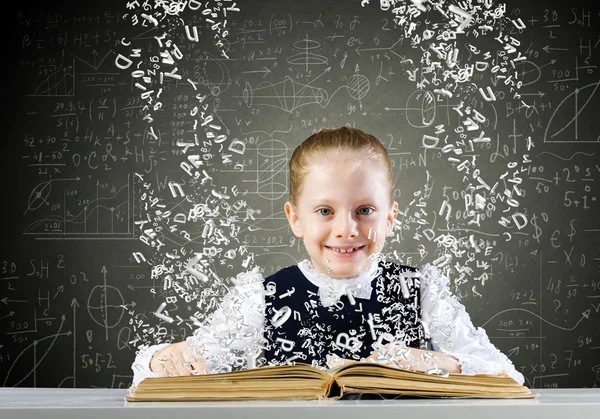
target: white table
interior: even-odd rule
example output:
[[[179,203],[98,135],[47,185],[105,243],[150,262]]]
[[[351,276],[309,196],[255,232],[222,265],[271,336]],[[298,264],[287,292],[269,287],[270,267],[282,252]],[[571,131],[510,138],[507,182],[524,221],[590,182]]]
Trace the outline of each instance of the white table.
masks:
[[[125,402],[126,389],[65,389],[43,388],[0,388],[0,419],[44,418],[57,419],[82,418],[87,419],[117,419],[121,418],[166,419],[209,419],[213,418],[268,419],[379,419],[395,418],[440,419],[515,419],[520,418],[569,419],[600,418],[600,389],[536,389],[539,398],[522,400],[460,399],[351,400],[345,401],[276,401],[240,402]]]

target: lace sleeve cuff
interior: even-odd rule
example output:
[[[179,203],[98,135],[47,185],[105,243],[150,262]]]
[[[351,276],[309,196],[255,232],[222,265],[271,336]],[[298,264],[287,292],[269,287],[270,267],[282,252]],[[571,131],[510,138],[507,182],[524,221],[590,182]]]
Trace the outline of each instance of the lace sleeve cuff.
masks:
[[[515,368],[511,365],[508,369],[505,363],[501,362],[496,362],[492,360],[484,360],[469,354],[457,352],[458,353],[448,353],[448,354],[458,359],[458,363],[461,368],[461,374],[469,375],[482,374],[499,374],[504,373],[521,385],[524,383],[524,378],[522,374],[514,369]]]
[[[517,371],[508,357],[497,349],[489,340],[485,330],[481,328],[475,328],[465,308],[450,291],[448,278],[444,275],[434,266],[427,264],[420,268],[421,276],[421,291],[422,317],[425,328],[428,332],[431,339],[434,350],[446,353],[459,359],[461,366],[461,371],[466,374],[492,374],[505,373],[519,383],[523,385],[524,379],[522,374]]]
[[[148,377],[154,377],[155,373],[150,370],[150,363],[155,353],[170,344],[166,343],[165,344],[153,345],[152,346],[144,345],[139,346],[134,362],[132,365],[132,369],[134,373],[132,386],[136,386],[144,379]]]

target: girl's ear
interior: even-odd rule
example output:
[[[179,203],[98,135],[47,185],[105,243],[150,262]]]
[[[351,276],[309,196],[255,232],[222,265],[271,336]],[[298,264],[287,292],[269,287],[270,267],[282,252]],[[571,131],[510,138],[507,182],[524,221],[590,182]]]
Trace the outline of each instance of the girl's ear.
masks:
[[[396,218],[396,216],[398,212],[398,202],[394,201],[389,213],[388,213],[386,225],[388,226],[388,228],[386,236],[392,236],[393,234],[394,226],[394,222]]]
[[[303,230],[297,213],[293,205],[289,200],[284,205],[284,209],[289,222],[291,228],[295,236],[299,238],[303,238]]]

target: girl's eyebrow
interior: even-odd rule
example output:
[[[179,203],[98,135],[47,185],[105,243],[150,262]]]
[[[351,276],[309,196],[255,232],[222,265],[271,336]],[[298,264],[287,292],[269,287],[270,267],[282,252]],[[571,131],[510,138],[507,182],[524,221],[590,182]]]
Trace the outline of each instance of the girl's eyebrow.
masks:
[[[325,197],[321,198],[314,198],[310,200],[310,204],[315,205],[319,204],[332,203],[334,204],[338,202],[335,201]],[[357,198],[353,201],[357,202],[366,203],[371,203],[376,201],[377,200],[373,198],[375,197],[368,196],[368,197],[361,198]]]

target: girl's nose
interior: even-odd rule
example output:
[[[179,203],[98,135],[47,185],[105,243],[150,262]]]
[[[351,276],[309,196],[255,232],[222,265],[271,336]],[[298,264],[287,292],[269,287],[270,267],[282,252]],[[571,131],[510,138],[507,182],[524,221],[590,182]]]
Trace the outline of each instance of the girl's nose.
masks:
[[[336,237],[344,238],[349,237],[356,237],[358,234],[357,225],[356,221],[351,214],[341,214],[336,217],[336,221],[335,228]]]

